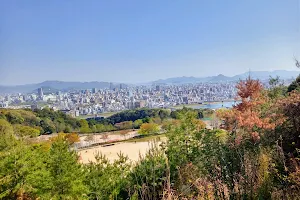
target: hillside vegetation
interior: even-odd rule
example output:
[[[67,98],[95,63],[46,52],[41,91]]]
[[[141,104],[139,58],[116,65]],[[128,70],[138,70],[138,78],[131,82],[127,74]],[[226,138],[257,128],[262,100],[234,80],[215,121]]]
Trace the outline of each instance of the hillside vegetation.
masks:
[[[223,122],[220,129],[208,130],[199,118],[199,112],[191,109],[184,109],[173,113],[173,119],[161,117],[160,115],[150,116],[142,115],[143,119],[135,117],[135,112],[128,111],[112,116],[110,125],[114,126],[119,123],[130,120],[143,122],[148,116],[153,121],[161,119],[168,140],[160,146],[154,146],[138,163],[131,163],[126,156],[120,154],[118,159],[112,163],[101,154],[96,155],[97,162],[83,165],[78,162],[78,155],[72,149],[72,143],[77,140],[71,140],[69,134],[60,134],[49,143],[30,143],[16,125],[27,126],[26,131],[35,134],[33,129],[46,131],[47,126],[42,127],[40,122],[48,119],[54,122],[58,118],[62,118],[66,126],[88,130],[102,123],[95,121],[77,121],[58,113],[56,118],[44,110],[35,112],[2,110],[0,122],[0,199],[298,199],[300,194],[300,158],[299,154],[300,142],[300,94],[298,85],[288,92],[286,87],[278,84],[278,79],[270,79],[271,88],[267,90],[263,88],[261,82],[249,79],[237,83],[238,95],[242,102],[232,109],[222,109],[217,111],[216,116]],[[144,125],[143,130],[152,126]]]
[[[7,121],[13,126],[14,130],[23,134],[23,136],[27,135],[31,137],[37,136],[41,134],[47,134],[63,132],[66,133],[76,132],[83,133],[98,133],[116,130],[138,128],[144,123],[154,122],[160,124],[165,120],[171,118],[175,119],[178,118],[178,113],[193,109],[185,108],[181,110],[170,111],[165,109],[149,109],[145,108],[141,109],[123,111],[115,114],[107,118],[96,118],[82,119],[80,120],[69,116],[60,111],[55,111],[46,107],[42,110],[38,109],[32,111],[28,109],[23,110],[23,109],[16,110],[8,109],[0,109],[0,119],[3,119]],[[203,118],[204,113],[209,113],[209,111],[202,109],[198,109],[198,119]]]

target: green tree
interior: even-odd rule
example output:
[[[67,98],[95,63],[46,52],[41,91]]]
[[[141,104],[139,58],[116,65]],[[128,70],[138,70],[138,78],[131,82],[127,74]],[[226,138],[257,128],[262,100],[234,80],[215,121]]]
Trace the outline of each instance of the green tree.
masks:
[[[268,92],[268,96],[272,99],[275,100],[280,97],[284,95],[287,91],[286,85],[285,87],[280,81],[279,76],[278,76],[275,78],[274,78],[270,76],[269,82],[270,88]]]
[[[11,111],[7,113],[6,117],[8,121],[12,124],[20,124],[24,122],[24,119],[21,115],[21,114],[15,111]]]
[[[38,197],[43,197],[43,199],[50,199],[51,197],[47,191],[51,190],[50,180],[50,174],[47,168],[48,152],[44,151],[41,145],[28,146],[22,143],[19,143],[7,151],[0,153],[0,199],[35,199]]]
[[[139,120],[135,120],[133,124],[133,127],[137,129],[137,128],[141,128],[139,127],[143,124],[143,120],[141,119],[137,119]]]
[[[127,179],[131,166],[128,161],[128,157],[126,157],[120,153],[118,159],[111,163],[106,157],[101,154],[95,155],[96,163],[85,166],[88,171],[87,175],[85,179],[85,184],[89,187],[89,191],[88,195],[90,199],[106,200],[111,199],[129,199],[127,188],[127,185],[130,184]]]
[[[14,131],[15,135],[17,135],[19,137],[36,137],[40,135],[40,130],[33,128],[29,126],[17,125],[14,126]]]
[[[106,125],[100,124],[96,124],[96,128],[97,132],[102,133],[100,132],[105,132],[106,131],[105,126]]]
[[[52,195],[57,199],[84,199],[84,195],[87,191],[87,189],[83,183],[83,171],[82,167],[78,162],[78,157],[75,151],[70,150],[68,143],[63,137],[59,137],[52,145],[50,151],[49,165],[49,169],[51,176],[52,189],[51,190]]]
[[[42,120],[41,119],[40,126],[43,128],[44,132],[45,133],[50,134],[56,132],[56,128],[55,125],[50,119],[46,118]]]
[[[53,121],[55,122],[53,122],[55,126],[55,130],[57,133],[62,132],[64,131],[66,127],[65,124],[64,120],[60,118],[57,119]]]
[[[16,140],[13,134],[13,128],[10,123],[3,119],[0,119],[0,152],[4,150],[6,150],[10,148],[16,141]]]
[[[288,87],[288,92],[292,92],[294,90],[299,90],[300,88],[300,75],[296,78],[297,79],[293,81]]]
[[[90,127],[89,129],[89,124],[88,123],[85,119],[81,119],[80,122],[80,132],[83,133],[90,133],[91,131]]]
[[[132,199],[135,195],[135,194],[139,197],[136,199],[160,199],[163,194],[165,188],[164,187],[167,182],[167,160],[163,150],[154,144],[151,149],[147,152],[145,156],[141,157],[140,158],[139,164],[133,167],[128,176],[129,182],[129,190],[131,194]]]
[[[66,125],[64,131],[62,132],[69,133],[73,130],[72,129],[70,125]]]
[[[162,109],[160,110],[159,110],[158,114],[161,120],[162,121],[166,119],[170,116],[170,112],[171,111]]]

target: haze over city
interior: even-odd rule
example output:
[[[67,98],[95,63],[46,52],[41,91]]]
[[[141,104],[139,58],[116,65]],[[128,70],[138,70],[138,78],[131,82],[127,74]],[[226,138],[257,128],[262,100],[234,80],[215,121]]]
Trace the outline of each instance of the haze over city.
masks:
[[[294,56],[300,58],[300,16],[298,0],[282,1],[276,0],[258,1],[188,1],[117,1],[60,1],[56,0],[47,2],[35,1],[1,1],[0,12],[0,68],[1,74],[0,85],[15,85],[41,82],[47,80],[74,81],[110,81],[128,83],[137,83],[181,76],[192,76],[201,77],[222,74],[231,76],[251,70],[294,70]]]

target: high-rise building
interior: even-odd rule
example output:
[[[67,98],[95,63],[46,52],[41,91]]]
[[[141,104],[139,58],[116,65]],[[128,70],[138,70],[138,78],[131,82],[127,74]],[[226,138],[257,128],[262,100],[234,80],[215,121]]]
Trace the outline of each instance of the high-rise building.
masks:
[[[98,92],[97,88],[92,88],[92,93],[94,94]]]
[[[168,95],[165,94],[164,97],[164,101],[168,101],[169,99]]]
[[[132,91],[130,89],[128,92],[128,96],[130,99],[133,95]]]
[[[43,91],[42,88],[38,88],[38,95],[42,100],[43,95]]]
[[[188,97],[183,97],[182,99],[184,103],[188,104]]]
[[[160,86],[158,85],[156,85],[156,91],[160,91]]]

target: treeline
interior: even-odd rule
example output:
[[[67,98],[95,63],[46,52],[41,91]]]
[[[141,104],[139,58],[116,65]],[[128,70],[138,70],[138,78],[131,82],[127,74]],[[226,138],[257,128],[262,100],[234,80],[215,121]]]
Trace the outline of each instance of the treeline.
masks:
[[[46,107],[42,109],[37,109],[33,111],[26,109],[13,110],[11,109],[0,109],[0,119],[4,119],[13,125],[15,131],[22,135],[26,135],[33,137],[43,134],[59,133],[60,132],[68,133],[72,132],[89,133],[98,133],[117,130],[128,129],[138,129],[144,123],[151,123],[162,124],[162,122],[169,118],[178,119],[180,114],[189,110],[193,110],[196,112],[199,119],[203,118],[204,114],[210,115],[210,110],[200,109],[185,108],[173,111],[165,109],[149,109],[145,108],[143,109],[129,110],[117,113],[107,118],[99,118],[81,119],[81,120],[71,117],[60,111],[55,111]]]
[[[100,119],[100,121],[102,120],[108,123],[114,124],[119,123],[125,121],[134,121],[140,119],[147,121],[147,119],[152,118],[159,118],[163,120],[170,118],[178,119],[180,113],[185,113],[186,111],[190,111],[192,110],[197,112],[197,118],[201,119],[202,118],[204,117],[204,114],[210,114],[210,110],[208,109],[196,109],[185,107],[181,108],[183,109],[179,109],[171,111],[167,109],[150,109],[144,108],[142,109],[128,110],[117,113],[109,117],[104,119]]]
[[[101,132],[102,129],[109,130],[109,129],[114,130],[122,129],[139,128],[144,123],[152,123],[161,124],[165,121],[169,119],[179,119],[181,114],[190,111],[196,112],[197,119],[203,119],[204,115],[209,116],[212,114],[212,111],[208,109],[195,109],[186,107],[182,107],[184,108],[171,111],[167,109],[151,109],[145,108],[132,110],[128,110],[117,113],[107,118],[91,118],[87,119],[90,130],[91,131]]]
[[[207,109],[195,109],[184,107],[182,109],[178,109],[173,111],[166,109],[150,109],[146,108],[130,110],[123,111],[115,114],[107,118],[89,118],[86,120],[80,120],[81,127],[79,131],[83,133],[96,132],[101,132],[117,130],[132,129],[136,129],[140,128],[144,124],[152,124],[152,123],[161,125],[165,123],[170,119],[179,119],[181,114],[186,112],[191,111],[195,112],[198,119],[202,119],[206,115],[208,116],[212,114],[212,111]]]

